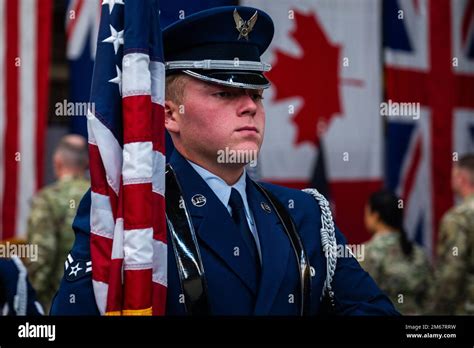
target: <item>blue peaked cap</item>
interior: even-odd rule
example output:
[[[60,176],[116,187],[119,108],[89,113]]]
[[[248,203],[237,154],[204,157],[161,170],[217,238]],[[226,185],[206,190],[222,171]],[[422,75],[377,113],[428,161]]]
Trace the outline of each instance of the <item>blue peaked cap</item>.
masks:
[[[265,77],[263,73],[270,70],[270,65],[263,62],[259,59],[271,43],[274,33],[274,24],[269,15],[259,9],[241,6],[224,6],[210,9],[193,14],[166,27],[163,32],[163,44],[167,75],[175,73],[184,73],[204,81],[240,88],[268,88],[270,83]]]

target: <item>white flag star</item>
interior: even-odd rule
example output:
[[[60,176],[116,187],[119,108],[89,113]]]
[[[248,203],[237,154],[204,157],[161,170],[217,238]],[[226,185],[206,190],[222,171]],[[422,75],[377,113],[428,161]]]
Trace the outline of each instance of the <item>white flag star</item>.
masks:
[[[124,5],[124,4],[123,0],[103,0],[102,5],[107,4],[109,5],[109,13],[110,15],[112,11],[115,4],[120,5]]]
[[[121,96],[122,94],[122,75],[121,71],[117,65],[116,64],[116,68],[117,76],[114,78],[109,80],[108,82],[114,83],[118,84],[119,88],[119,92]]]
[[[121,44],[124,44],[124,41],[123,36],[124,30],[117,32],[113,26],[112,25],[108,25],[110,26],[111,36],[103,40],[102,42],[111,43],[113,44],[114,48],[115,54],[117,54],[118,49]]]

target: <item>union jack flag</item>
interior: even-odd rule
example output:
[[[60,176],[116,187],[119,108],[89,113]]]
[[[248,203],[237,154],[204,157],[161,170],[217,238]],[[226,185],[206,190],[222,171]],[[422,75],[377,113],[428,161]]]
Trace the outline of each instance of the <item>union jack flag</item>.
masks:
[[[403,103],[419,103],[421,110],[419,115],[411,117],[390,116],[387,125],[386,177],[388,186],[396,191],[404,200],[405,226],[409,234],[432,255],[436,245],[438,227],[441,217],[454,203],[452,190],[450,185],[451,167],[456,158],[464,153],[474,151],[474,0],[441,0],[437,1],[419,0],[389,0],[384,2],[384,30],[386,97],[390,102]]]
[[[91,182],[91,245],[92,273],[94,292],[100,313],[108,315],[159,315],[164,313],[166,300],[167,272],[167,252],[164,207],[164,170],[165,166],[164,147],[164,70],[158,1],[103,0],[91,95],[91,106],[88,116],[88,124]]]
[[[68,59],[75,60],[79,58],[83,53],[86,46],[89,48],[88,54],[91,60],[95,58],[97,36],[99,27],[101,2],[100,0],[86,1],[88,0],[70,0],[67,7],[65,26],[67,42],[66,53]]]

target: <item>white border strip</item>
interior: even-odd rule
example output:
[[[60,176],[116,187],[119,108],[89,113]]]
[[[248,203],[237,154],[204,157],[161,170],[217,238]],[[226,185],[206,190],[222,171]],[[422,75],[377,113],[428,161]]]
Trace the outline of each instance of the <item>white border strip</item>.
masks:
[[[166,244],[158,240],[153,240],[153,276],[152,278],[153,282],[158,283],[166,287],[167,287],[167,257],[168,249]]]
[[[100,281],[94,280],[92,281],[93,285],[93,290],[97,306],[99,311],[101,315],[104,315],[106,310],[106,306],[108,289],[108,284],[105,283]]]
[[[153,228],[147,228],[143,229],[124,230],[124,270],[131,270],[152,268],[153,256],[153,246],[152,242],[153,238]]]
[[[106,195],[104,195],[91,191],[91,200],[90,221],[91,233],[107,238],[112,239],[114,235],[115,224],[109,197]]]
[[[88,110],[88,119],[89,143],[98,145],[101,159],[105,169],[107,180],[110,186],[118,196],[120,186],[120,182],[122,163],[122,148],[110,130],[105,126]]]
[[[151,98],[152,102],[164,106],[165,96],[165,65],[161,62],[151,61],[150,65],[151,79]]]
[[[124,144],[123,155],[124,159],[122,171],[123,181],[124,185],[143,183],[148,183],[152,181],[153,165],[153,146],[152,142],[134,142],[130,143]]]
[[[150,59],[147,54],[139,53],[131,53],[125,55],[122,60],[122,97],[142,95],[151,95],[151,81],[149,67],[150,63]]]
[[[153,151],[153,164],[152,187],[152,191],[163,196],[165,195],[165,169],[166,157],[161,152],[157,151]]]
[[[19,33],[19,53],[21,65],[19,70],[19,148],[21,159],[19,165],[18,199],[16,216],[17,220],[15,235],[19,238],[24,238],[26,235],[26,226],[30,208],[30,201],[36,190],[36,174],[37,168],[35,155],[36,151],[37,107],[36,75],[37,53],[36,41],[37,29],[37,16],[36,12],[37,4],[35,0],[21,0],[19,4],[19,20],[20,24]]]

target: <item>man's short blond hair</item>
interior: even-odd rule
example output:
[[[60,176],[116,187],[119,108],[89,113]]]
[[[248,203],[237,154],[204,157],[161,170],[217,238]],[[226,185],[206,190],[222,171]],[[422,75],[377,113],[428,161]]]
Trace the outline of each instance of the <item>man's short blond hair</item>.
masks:
[[[186,82],[189,77],[187,75],[180,73],[174,74],[166,77],[165,84],[165,99],[170,100],[175,103],[180,104],[184,101],[184,90]]]

